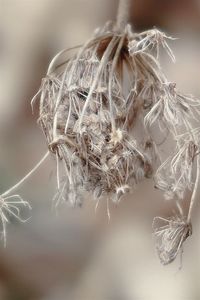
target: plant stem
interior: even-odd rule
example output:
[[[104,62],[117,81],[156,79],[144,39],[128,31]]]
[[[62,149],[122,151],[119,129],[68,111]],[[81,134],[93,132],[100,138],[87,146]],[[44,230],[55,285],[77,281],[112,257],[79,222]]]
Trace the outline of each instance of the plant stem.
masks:
[[[91,86],[83,107],[81,114],[79,118],[79,129],[81,132],[81,126],[83,119],[85,113],[88,105],[98,82],[102,72],[105,68],[109,59],[110,55],[118,41],[118,38],[114,36],[113,37],[107,47],[102,57],[98,68],[95,75],[93,82]]]
[[[123,29],[128,22],[129,18],[130,10],[130,6],[131,0],[119,0],[119,3],[117,15],[117,28],[119,29]]]
[[[191,198],[190,203],[187,219],[188,224],[191,220],[192,213],[195,201],[198,193],[198,189],[200,177],[200,158],[198,153],[197,157],[196,172],[196,177],[194,187]]]
[[[22,179],[9,189],[0,196],[3,197],[4,197],[8,195],[15,190],[27,179],[37,170],[46,159],[49,155],[49,150],[35,166],[36,167],[32,168],[30,172],[25,175]]]

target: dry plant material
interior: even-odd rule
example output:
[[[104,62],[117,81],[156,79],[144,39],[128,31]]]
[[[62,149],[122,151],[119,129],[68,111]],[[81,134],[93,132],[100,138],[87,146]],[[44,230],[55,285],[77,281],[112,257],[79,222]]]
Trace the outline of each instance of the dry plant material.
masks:
[[[20,210],[21,206],[24,206],[29,208],[27,209],[31,209],[31,208],[28,202],[23,200],[20,195],[19,195],[15,194],[17,195],[4,196],[0,196],[0,217],[2,225],[2,238],[4,242],[4,247],[6,244],[6,224],[9,223],[9,217],[13,217],[13,218],[22,222],[23,222],[27,221],[23,219],[20,215]]]
[[[21,215],[21,209],[27,208],[25,209],[31,210],[31,206],[28,202],[23,200],[21,196],[17,194],[13,194],[13,192],[19,188],[43,163],[49,155],[48,151],[37,164],[27,174],[14,185],[0,195],[0,210],[1,232],[1,239],[2,239],[4,243],[4,248],[6,245],[6,226],[9,222],[10,217],[11,218],[21,222],[26,222],[29,218],[24,219]]]
[[[168,44],[169,40],[175,40],[155,28],[141,33],[135,33],[127,23],[127,14],[128,0],[121,0],[119,5],[118,20],[116,24],[108,23],[102,28],[96,30],[93,37],[82,46],[64,50],[56,55],[50,64],[40,89],[32,101],[32,106],[39,98],[39,115],[38,122],[41,127],[47,142],[49,151],[55,157],[57,168],[57,190],[54,200],[57,206],[60,202],[67,201],[74,206],[82,204],[84,191],[89,191],[96,200],[103,196],[116,203],[140,181],[145,179],[154,177],[155,187],[163,191],[166,199],[172,199],[178,202],[185,198],[186,192],[191,194],[190,208],[186,218],[181,210],[180,218],[162,219],[166,224],[154,230],[159,258],[163,264],[168,264],[174,260],[186,239],[191,233],[191,214],[197,191],[199,179],[199,146],[200,140],[198,123],[200,112],[200,101],[189,95],[184,95],[177,90],[176,84],[168,81],[161,69],[159,61],[159,48],[163,48],[172,60],[176,61],[174,55]],[[163,158],[163,148],[170,144],[170,149]]]
[[[163,265],[166,265],[174,261],[180,250],[181,251],[182,251],[183,243],[192,233],[192,227],[191,223],[188,223],[186,219],[181,217],[176,216],[178,217],[172,217],[168,219],[157,217],[154,219],[153,226],[155,239],[156,247],[159,257],[160,260]],[[158,228],[156,224],[158,222],[162,222],[163,224],[158,226]]]
[[[158,63],[150,52],[145,52],[146,47],[141,49],[139,41],[149,37],[150,44],[155,32],[155,39],[158,34],[157,30],[150,31],[140,34],[132,34],[130,26],[126,26],[123,31],[118,31],[113,24],[107,24],[103,29],[96,31],[95,36],[74,55],[61,65],[56,66],[57,57],[50,66],[47,76],[43,81],[41,88],[40,109],[39,123],[44,133],[50,150],[57,157],[57,173],[58,199],[67,199],[73,204],[78,204],[82,201],[78,196],[79,190],[83,189],[92,192],[96,198],[105,195],[117,203],[125,193],[142,179],[151,177],[156,163],[156,146],[151,137],[150,131],[146,123],[152,122],[154,118],[152,110],[157,103],[157,97],[166,90],[165,80]],[[135,53],[133,47],[134,43],[139,44],[140,54],[136,48]],[[159,32],[158,44],[162,33]],[[155,89],[155,96],[151,97],[154,92]]]
[[[67,50],[57,55],[50,64],[47,75],[43,80],[40,92],[39,123],[45,135],[50,152],[55,155],[57,164],[57,192],[54,198],[57,206],[60,202],[68,200],[72,205],[81,205],[83,198],[83,191],[90,191],[96,199],[103,196],[115,202],[119,202],[122,197],[140,181],[146,178],[154,177],[155,187],[163,191],[166,199],[182,200],[189,191],[192,195],[191,204],[192,208],[196,194],[198,178],[196,174],[196,185],[194,170],[199,168],[196,160],[199,150],[199,130],[196,124],[200,115],[199,101],[190,95],[184,95],[177,90],[176,84],[168,81],[163,73],[158,60],[160,45],[174,62],[175,58],[167,42],[174,39],[156,29],[150,30],[140,33],[133,33],[129,25],[118,27],[114,24],[108,23],[101,29],[96,30],[94,36],[74,54],[62,61],[63,57]],[[156,246],[160,260],[164,264],[168,264],[174,260],[186,239],[191,233],[191,208],[187,218],[182,215],[176,219],[165,220],[167,224],[155,230]],[[170,151],[167,157],[163,158],[162,151],[166,140],[170,146]],[[161,137],[162,141],[156,140],[155,135]]]

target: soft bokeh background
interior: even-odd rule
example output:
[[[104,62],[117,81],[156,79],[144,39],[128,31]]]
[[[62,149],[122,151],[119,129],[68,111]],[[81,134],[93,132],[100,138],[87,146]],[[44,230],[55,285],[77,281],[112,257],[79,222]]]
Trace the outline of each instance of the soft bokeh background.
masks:
[[[200,224],[199,220],[200,204],[196,205],[193,226],[193,235],[185,243],[182,269],[179,272],[179,259],[171,265],[164,267],[160,264],[154,251],[151,233],[151,223],[154,215],[166,215],[172,211],[173,204],[164,202],[161,194],[153,189],[153,185],[151,180],[142,183],[116,207],[111,205],[111,219],[109,223],[106,212],[106,201],[101,202],[95,215],[95,204],[92,199],[88,199],[82,208],[74,209],[62,205],[56,212],[52,205],[52,199],[55,187],[55,163],[49,158],[38,171],[20,190],[23,197],[31,202],[32,207],[31,218],[26,224],[20,224],[14,221],[7,228],[7,248],[0,247],[0,300],[133,300],[137,299],[152,300],[200,300],[200,288],[199,284],[200,272]],[[37,115],[31,113],[30,100],[39,87],[52,57],[61,49],[80,44],[90,37],[94,29],[110,19],[115,19],[118,0],[0,0],[0,151],[0,190],[4,191],[28,171],[40,158],[46,150],[46,145],[41,132],[36,123]],[[200,97],[200,0],[132,0],[131,21],[135,30],[141,30],[155,26],[165,30],[168,34],[180,38],[171,44],[177,59],[175,66],[166,57],[162,58],[164,69],[171,81],[176,81],[179,88]]]

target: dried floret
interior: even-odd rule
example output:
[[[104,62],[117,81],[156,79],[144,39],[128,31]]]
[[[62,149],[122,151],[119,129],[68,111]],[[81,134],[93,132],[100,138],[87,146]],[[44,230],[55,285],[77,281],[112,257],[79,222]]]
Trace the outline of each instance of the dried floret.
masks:
[[[192,235],[192,227],[191,223],[186,220],[188,219],[180,216],[176,217],[172,217],[167,219],[166,218],[158,217],[154,218],[153,226],[154,232],[153,234],[155,239],[156,247],[159,258],[162,264],[166,265],[174,261],[180,251],[182,255],[183,248],[183,244],[188,237]],[[157,222],[162,223],[162,225],[157,225]]]
[[[26,201],[19,195],[17,194],[13,194],[14,191],[18,188],[36,171],[46,159],[49,155],[49,150],[36,165],[25,176],[14,185],[10,188],[0,195],[0,206],[1,234],[1,238],[4,242],[4,246],[6,246],[6,225],[11,217],[19,221],[24,222],[28,219],[24,219],[21,215],[21,209],[26,207],[29,211],[31,208],[30,204]]]
[[[133,39],[129,45],[129,50],[131,54],[135,54],[147,51],[156,48],[156,56],[158,59],[159,53],[159,46],[161,45],[166,51],[169,56],[172,60],[174,63],[175,61],[175,57],[172,51],[167,42],[167,40],[174,40],[176,39],[168,36],[163,32],[162,32],[155,28],[156,29],[149,30],[136,35],[135,39]]]
[[[29,209],[31,209],[30,204],[26,201],[23,200],[20,195],[14,194],[15,195],[5,196],[0,195],[0,217],[2,225],[1,227],[2,227],[1,231],[3,242],[4,240],[4,246],[6,246],[6,224],[9,223],[9,218],[12,217],[22,222],[27,221],[20,216],[20,211],[22,206],[26,207]]]

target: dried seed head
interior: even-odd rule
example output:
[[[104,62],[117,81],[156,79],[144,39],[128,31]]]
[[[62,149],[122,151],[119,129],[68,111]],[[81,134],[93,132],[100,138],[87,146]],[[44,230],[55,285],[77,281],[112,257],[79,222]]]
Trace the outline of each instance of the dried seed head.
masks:
[[[104,195],[116,202],[136,184],[145,178],[151,178],[154,174],[155,186],[163,191],[166,198],[183,198],[188,190],[194,190],[191,202],[193,206],[197,186],[193,181],[194,169],[198,170],[199,166],[194,164],[194,159],[199,152],[200,140],[200,131],[197,125],[200,115],[200,101],[191,96],[182,94],[176,89],[176,84],[168,81],[162,71],[158,59],[160,45],[175,62],[175,58],[166,41],[174,39],[155,29],[146,31],[138,34],[132,32],[129,25],[120,29],[108,22],[102,29],[95,30],[95,36],[84,45],[74,54],[64,59],[63,57],[69,50],[64,50],[53,59],[49,67],[47,75],[43,82],[40,90],[34,98],[32,104],[41,93],[39,116],[38,121],[45,135],[49,149],[56,156],[57,166],[57,186],[58,190],[55,199],[57,204],[67,199],[73,205],[81,204],[82,200],[80,196],[84,190],[92,192],[95,199]],[[191,233],[191,225],[182,218],[176,218],[168,219],[155,218],[163,221],[167,224],[155,231],[158,253],[162,262],[166,264],[174,260],[184,241]],[[166,140],[171,144],[170,153],[166,152],[164,157],[162,148]],[[156,140],[159,135],[162,139],[161,143]],[[197,173],[196,182],[200,176]]]
[[[194,189],[194,158],[199,153],[200,136],[198,127],[194,128],[200,116],[200,101],[191,96],[182,94],[176,89],[176,84],[168,81],[162,71],[158,59],[160,44],[174,62],[175,58],[166,41],[172,39],[156,29],[137,34],[132,32],[129,25],[120,31],[110,23],[103,28],[96,31],[94,37],[85,44],[74,54],[65,59],[63,63],[59,61],[66,51],[56,56],[51,63],[46,77],[43,81],[41,87],[40,108],[38,121],[45,135],[49,149],[55,155],[57,163],[57,185],[58,189],[55,199],[57,204],[67,199],[73,205],[80,205],[82,201],[81,195],[83,190],[92,192],[95,199],[105,195],[116,202],[136,184],[145,178],[151,178],[154,174],[155,186],[163,191],[166,198],[184,198],[186,191]],[[161,261],[166,264],[174,260],[184,241],[190,233],[191,226],[181,218],[165,220],[167,224],[160,230],[155,230],[155,236],[160,239],[157,246]],[[170,152],[163,157],[163,144],[167,139],[171,145]],[[158,135],[162,136],[162,143],[156,140]]]
[[[182,248],[184,242],[188,237],[192,235],[192,225],[186,221],[186,218],[182,217],[174,217],[167,219],[159,217],[155,217],[153,225],[155,242],[158,255],[160,260],[163,265],[166,265],[172,262],[177,256],[179,252],[183,250]],[[157,226],[156,222],[163,223],[163,225],[161,225]]]
[[[200,128],[196,125],[200,116],[200,101],[191,96],[181,94],[176,88],[176,84],[168,81],[162,71],[158,60],[160,45],[175,62],[175,56],[166,41],[174,39],[156,29],[150,30],[140,33],[133,33],[130,26],[126,24],[129,1],[120,0],[117,21],[115,25],[108,23],[101,29],[96,30],[94,36],[74,53],[70,55],[63,62],[58,61],[70,50],[65,50],[56,55],[49,66],[46,78],[42,80],[41,88],[31,102],[32,106],[40,94],[38,121],[46,138],[49,150],[35,167],[16,184],[0,196],[0,216],[2,223],[2,234],[5,242],[5,228],[8,221],[7,214],[21,220],[18,205],[30,206],[18,195],[9,195],[23,183],[44,161],[48,156],[50,151],[55,156],[57,165],[57,192],[54,198],[55,205],[67,200],[73,205],[81,205],[83,191],[91,191],[95,199],[107,195],[107,212],[110,217],[108,202],[110,198],[116,203],[136,184],[145,178],[151,178],[154,174],[155,186],[163,191],[166,198],[182,199],[188,190],[192,191],[190,204],[187,218],[183,217],[183,211],[177,203],[181,217],[174,217],[167,219],[156,217],[153,224],[157,251],[162,264],[167,264],[173,261],[182,247],[185,240],[192,234],[191,215],[196,196],[200,174],[200,157],[194,158],[199,154],[200,140]],[[163,158],[162,145],[170,138],[170,154]],[[162,142],[157,143],[156,138],[159,134],[163,137]],[[157,221],[164,222],[160,227],[156,226]],[[193,182],[194,172],[196,170],[195,182]]]
[[[43,81],[41,89],[39,125],[41,125],[51,152],[59,158],[57,162],[60,173],[58,177],[58,189],[64,198],[70,194],[64,191],[62,182],[68,182],[67,185],[75,187],[73,191],[77,193],[81,187],[92,192],[96,195],[109,194],[113,201],[120,198],[129,189],[123,188],[134,184],[146,177],[151,177],[153,173],[153,163],[156,158],[152,141],[151,151],[146,149],[146,142],[151,139],[145,127],[144,119],[146,112],[145,101],[148,101],[147,97],[141,97],[147,82],[157,83],[160,70],[152,57],[142,53],[135,55],[129,53],[130,44],[135,36],[131,33],[129,25],[122,33],[117,31],[109,24],[103,29],[97,31],[93,39],[88,42],[73,56],[68,59],[62,66],[51,67],[47,77]],[[140,122],[141,135],[135,138],[133,132],[137,126]]]

